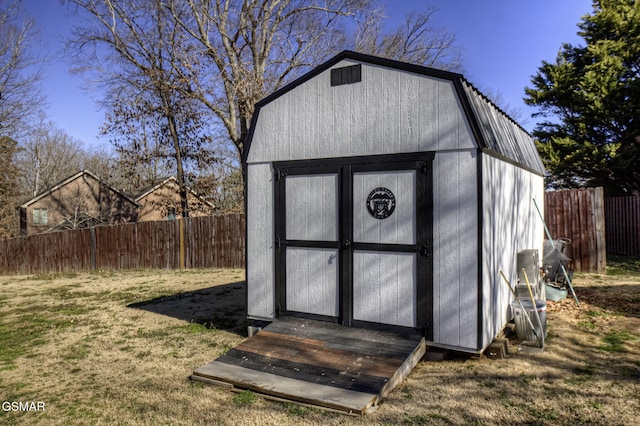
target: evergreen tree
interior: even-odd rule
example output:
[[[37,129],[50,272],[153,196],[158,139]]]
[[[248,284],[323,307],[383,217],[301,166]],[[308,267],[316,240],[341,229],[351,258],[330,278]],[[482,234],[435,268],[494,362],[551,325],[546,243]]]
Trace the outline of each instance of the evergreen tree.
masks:
[[[546,186],[553,188],[566,188],[586,186],[604,186],[607,195],[622,195],[640,192],[640,0],[594,0],[593,13],[584,16],[579,24],[579,35],[586,41],[584,46],[563,45],[554,63],[544,62],[532,80],[533,87],[527,88],[525,102],[540,109],[536,115],[548,118],[536,127],[534,135],[538,140],[538,147],[549,174]]]

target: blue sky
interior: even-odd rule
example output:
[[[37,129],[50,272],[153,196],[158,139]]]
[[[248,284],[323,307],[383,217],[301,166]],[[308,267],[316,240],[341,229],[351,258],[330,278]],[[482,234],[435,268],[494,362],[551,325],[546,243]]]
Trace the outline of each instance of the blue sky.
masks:
[[[534,110],[526,106],[522,100],[525,86],[530,85],[530,80],[543,60],[553,61],[563,42],[578,44],[582,41],[577,35],[577,26],[582,16],[592,11],[591,0],[387,0],[390,24],[402,23],[407,12],[421,10],[429,6],[435,6],[440,9],[434,16],[434,26],[445,28],[456,35],[457,43],[463,50],[464,76],[480,89],[500,93],[504,104],[523,111],[519,121],[530,132],[535,126],[537,120],[529,117]],[[69,34],[70,21],[58,0],[23,0],[24,8],[35,19],[43,40],[38,49],[52,59],[44,66],[45,79],[41,85],[48,100],[47,116],[70,135],[82,141],[88,146],[97,147],[108,142],[97,137],[105,114],[98,107],[95,94],[84,91],[81,78],[68,72],[69,66],[62,54],[62,39]]]

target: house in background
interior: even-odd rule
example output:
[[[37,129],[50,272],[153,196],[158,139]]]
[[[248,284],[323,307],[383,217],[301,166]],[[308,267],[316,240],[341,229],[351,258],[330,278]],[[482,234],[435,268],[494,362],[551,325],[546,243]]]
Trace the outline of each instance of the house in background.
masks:
[[[19,206],[21,235],[30,235],[45,232],[57,231],[133,222],[171,220],[181,217],[179,186],[176,177],[168,177],[157,180],[152,184],[128,193],[119,190],[89,171],[84,170],[71,176]],[[195,217],[213,214],[215,207],[192,190],[188,189],[189,215]]]
[[[180,194],[178,181],[174,176],[159,178],[150,185],[137,189],[129,193],[129,196],[135,200],[139,205],[138,214],[138,221],[149,221],[172,220],[182,216],[180,205]],[[189,216],[195,217],[212,215],[216,207],[187,187],[187,201],[189,209]]]
[[[112,186],[89,171],[83,170],[69,177],[19,206],[21,235],[30,235],[44,232],[77,229],[100,225],[136,222],[139,204],[132,198]]]

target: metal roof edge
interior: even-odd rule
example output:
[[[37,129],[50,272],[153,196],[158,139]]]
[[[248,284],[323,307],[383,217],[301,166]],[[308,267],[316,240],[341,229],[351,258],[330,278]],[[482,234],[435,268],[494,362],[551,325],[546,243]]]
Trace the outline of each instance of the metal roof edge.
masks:
[[[466,77],[462,76],[462,81],[468,85],[471,89],[478,93],[483,100],[491,105],[498,111],[513,124],[516,126],[530,137],[533,138],[533,136],[513,118],[492,101],[481,91],[470,81]]]
[[[509,157],[508,157],[501,153],[493,149],[489,148],[481,149],[482,153],[486,154],[518,167],[529,172],[544,178],[546,174],[529,166]]]

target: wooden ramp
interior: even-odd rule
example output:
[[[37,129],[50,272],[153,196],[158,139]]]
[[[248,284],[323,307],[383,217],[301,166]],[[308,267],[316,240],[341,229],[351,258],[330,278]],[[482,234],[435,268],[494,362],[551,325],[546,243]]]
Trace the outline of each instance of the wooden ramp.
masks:
[[[352,413],[363,414],[376,405],[398,384],[406,377],[425,353],[426,345],[421,335],[401,336],[393,333],[345,327],[330,323],[292,318],[284,318],[273,322],[264,329],[217,359],[196,369],[190,377],[194,380],[235,389],[248,389],[266,396]]]

